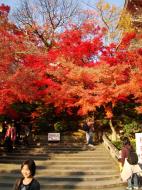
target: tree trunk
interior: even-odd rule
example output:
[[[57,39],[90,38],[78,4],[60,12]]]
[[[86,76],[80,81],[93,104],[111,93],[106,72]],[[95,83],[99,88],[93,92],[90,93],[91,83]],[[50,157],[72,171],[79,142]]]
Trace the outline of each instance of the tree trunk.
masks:
[[[114,127],[112,123],[112,120],[110,118],[109,123],[110,127],[112,131],[111,139],[112,141],[116,141],[117,139],[117,134]]]

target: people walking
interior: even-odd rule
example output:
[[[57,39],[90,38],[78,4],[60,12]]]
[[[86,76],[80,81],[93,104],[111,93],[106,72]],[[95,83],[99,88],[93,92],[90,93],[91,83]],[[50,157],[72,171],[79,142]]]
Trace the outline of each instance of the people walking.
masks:
[[[16,135],[16,130],[13,124],[8,124],[8,126],[5,136],[5,145],[8,151],[11,152],[13,149],[15,145]]]
[[[90,137],[89,132],[89,127],[86,121],[84,122],[82,127],[85,132],[86,138],[86,143],[88,146]]]
[[[31,146],[33,144],[32,133],[30,129],[30,128],[27,123],[25,123],[22,125],[23,133],[23,144],[26,146]]]
[[[34,161],[35,160],[30,159],[25,161],[24,161],[21,166],[21,173],[23,177],[20,178],[16,180],[16,181],[13,187],[13,190],[40,190],[40,183],[34,178],[36,171],[36,165]]]
[[[119,162],[120,160],[121,167],[123,167],[124,163],[126,158],[128,158],[128,153],[129,155],[130,150],[133,150],[133,148],[128,137],[124,137],[123,140],[123,144],[122,148],[120,152],[122,152],[119,154],[121,154],[120,158]]]
[[[93,123],[88,123],[89,127],[89,137],[88,146],[92,147],[93,149],[94,147],[94,127]]]
[[[120,160],[119,158],[120,164],[121,177],[123,181],[128,183],[128,187],[126,189],[130,190],[134,189],[138,189],[138,176],[137,174],[142,171],[141,170],[140,166],[138,164],[138,157],[133,147],[132,146],[128,137],[124,137],[123,140],[123,146],[120,152]]]
[[[121,174],[121,179],[122,177],[123,182],[127,182],[128,183],[128,187],[125,189],[130,190],[135,189],[135,190],[139,189],[139,183],[138,176],[142,170],[141,169],[139,165],[138,164],[138,157],[135,151],[134,150],[130,150],[128,154],[128,158],[125,159]]]

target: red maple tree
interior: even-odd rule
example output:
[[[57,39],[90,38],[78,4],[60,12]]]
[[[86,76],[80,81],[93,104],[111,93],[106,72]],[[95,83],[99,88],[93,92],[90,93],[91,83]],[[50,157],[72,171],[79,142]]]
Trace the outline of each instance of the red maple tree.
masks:
[[[9,9],[5,14],[1,14],[2,20],[3,20],[0,24],[0,42],[1,40],[0,49],[0,73],[1,85],[0,92],[1,112],[9,105],[17,101],[22,101],[31,102],[35,100],[43,101],[47,105],[52,103],[56,107],[59,112],[65,109],[70,113],[74,107],[78,108],[78,114],[82,115],[86,114],[90,111],[95,111],[96,107],[103,106],[106,110],[106,114],[110,119],[113,115],[112,108],[119,100],[126,100],[129,95],[133,95],[136,100],[140,103],[142,102],[141,87],[141,69],[142,57],[141,50],[136,50],[128,49],[128,46],[131,39],[134,38],[134,34],[127,34],[121,43],[119,51],[116,50],[117,44],[111,44],[107,47],[103,42],[103,36],[106,31],[98,27],[96,23],[86,22],[79,27],[75,25],[71,25],[63,32],[57,35],[53,46],[49,49],[42,47],[35,46],[35,43],[32,43],[34,39],[27,38],[27,33],[19,31],[15,25],[10,24],[7,17]],[[3,13],[3,7],[0,11]],[[141,111],[141,106],[138,110]]]

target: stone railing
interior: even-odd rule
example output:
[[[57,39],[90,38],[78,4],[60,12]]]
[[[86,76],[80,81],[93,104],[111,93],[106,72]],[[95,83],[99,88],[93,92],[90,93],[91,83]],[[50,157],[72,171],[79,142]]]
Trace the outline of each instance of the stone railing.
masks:
[[[119,156],[119,151],[111,142],[104,133],[103,136],[103,141],[106,148],[110,153],[113,158],[114,158],[116,162],[118,162]]]

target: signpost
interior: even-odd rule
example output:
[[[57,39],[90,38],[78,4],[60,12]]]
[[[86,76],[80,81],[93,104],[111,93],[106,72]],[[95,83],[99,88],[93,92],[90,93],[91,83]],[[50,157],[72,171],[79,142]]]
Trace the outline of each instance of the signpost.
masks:
[[[139,161],[138,161],[141,165],[142,163],[142,133],[135,133],[136,145],[136,150],[138,157]]]
[[[53,142],[60,141],[60,133],[48,133],[48,141]]]

